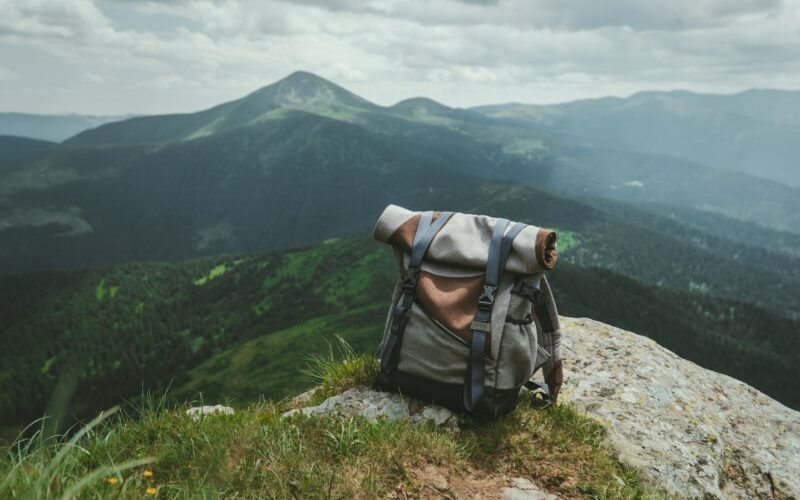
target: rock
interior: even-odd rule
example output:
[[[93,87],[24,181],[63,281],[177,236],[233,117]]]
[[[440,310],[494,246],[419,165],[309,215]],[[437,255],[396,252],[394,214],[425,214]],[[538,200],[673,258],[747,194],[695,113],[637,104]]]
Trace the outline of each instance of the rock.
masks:
[[[651,340],[592,320],[562,318],[565,364],[563,398],[609,426],[609,440],[622,462],[641,471],[646,478],[673,494],[684,497],[739,498],[800,498],[800,412],[792,410],[738,380],[703,368],[674,354]]]
[[[194,420],[198,420],[204,416],[217,414],[226,415],[233,415],[234,411],[233,408],[221,405],[216,405],[212,406],[206,406],[194,407],[187,410],[186,414]]]
[[[521,478],[513,478],[511,486],[504,488],[502,495],[502,500],[558,500],[557,496],[550,494],[543,490],[527,479]]]
[[[408,420],[415,423],[432,422],[439,426],[454,429],[458,429],[458,418],[456,414],[443,407],[418,401],[412,398],[404,397],[399,394],[382,392],[363,386],[358,386],[326,400],[317,406],[289,410],[282,415],[289,416],[300,412],[307,415],[340,414],[344,416],[361,416],[370,421],[375,421],[380,418],[391,420]]]
[[[319,388],[320,387],[315,387],[311,389],[292,398],[289,403],[289,406],[293,408],[299,408],[307,405],[312,399]]]

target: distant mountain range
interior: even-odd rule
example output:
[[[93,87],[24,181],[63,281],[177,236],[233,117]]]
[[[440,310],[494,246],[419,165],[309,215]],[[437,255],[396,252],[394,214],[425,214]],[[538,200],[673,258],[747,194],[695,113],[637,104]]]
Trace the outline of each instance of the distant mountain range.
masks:
[[[135,115],[103,116],[79,115],[75,114],[59,115],[45,115],[11,112],[0,112],[0,135],[5,135],[38,139],[53,142],[60,142],[78,133],[107,123],[126,119]]]
[[[800,169],[797,159],[800,140],[800,91],[751,90],[733,95],[708,95],[682,91],[666,92],[641,92],[627,98],[603,98],[543,106],[515,104],[476,107],[474,111],[537,131],[554,133],[563,139],[587,146],[669,156],[721,169],[738,171],[800,187]]]
[[[299,72],[238,100],[196,113],[132,118],[81,132],[62,144],[0,165],[0,273],[97,266],[143,260],[174,260],[226,253],[285,249],[313,245],[332,237],[366,234],[386,203],[500,213],[537,223],[577,232],[591,251],[580,257],[583,265],[599,265],[645,281],[687,289],[693,286],[719,296],[754,302],[791,315],[800,314],[800,278],[796,259],[800,256],[800,190],[739,172],[702,166],[676,157],[571,144],[561,135],[474,111],[450,108],[425,98],[408,99],[388,108],[375,105],[311,73]]]

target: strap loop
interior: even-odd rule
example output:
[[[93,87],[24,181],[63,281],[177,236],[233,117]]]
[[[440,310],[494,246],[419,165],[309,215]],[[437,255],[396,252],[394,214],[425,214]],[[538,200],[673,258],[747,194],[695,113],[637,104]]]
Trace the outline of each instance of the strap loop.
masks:
[[[474,331],[482,331],[490,334],[492,330],[492,326],[490,322],[481,322],[476,320],[471,323],[470,329]]]
[[[544,294],[540,288],[533,286],[522,280],[517,280],[511,290],[512,294],[518,295],[528,300],[532,303],[538,305],[542,304],[544,300]]]

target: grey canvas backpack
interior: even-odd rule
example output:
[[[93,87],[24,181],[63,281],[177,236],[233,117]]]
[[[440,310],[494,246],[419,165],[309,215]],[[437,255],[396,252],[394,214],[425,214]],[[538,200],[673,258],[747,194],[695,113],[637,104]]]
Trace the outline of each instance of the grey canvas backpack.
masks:
[[[556,307],[544,273],[554,267],[557,258],[555,232],[493,217],[447,212],[413,212],[391,204],[384,210],[374,230],[374,238],[393,247],[400,273],[381,342],[381,369],[376,381],[380,388],[435,402],[451,409],[499,416],[514,409],[523,385],[555,401],[562,382],[561,335]],[[546,383],[536,384],[530,379],[540,367]]]

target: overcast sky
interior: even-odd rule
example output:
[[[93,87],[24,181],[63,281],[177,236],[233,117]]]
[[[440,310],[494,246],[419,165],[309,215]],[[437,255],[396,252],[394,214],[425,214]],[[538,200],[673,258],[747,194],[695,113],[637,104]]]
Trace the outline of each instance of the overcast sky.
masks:
[[[800,0],[603,0],[392,1],[310,0],[290,2],[257,0],[0,0],[0,111],[97,114],[181,112],[197,110],[241,96],[301,69],[316,73],[385,106],[407,97],[424,95],[456,107],[510,101],[545,103],[608,95],[626,95],[645,89],[682,89],[729,93],[752,87],[800,89]]]

